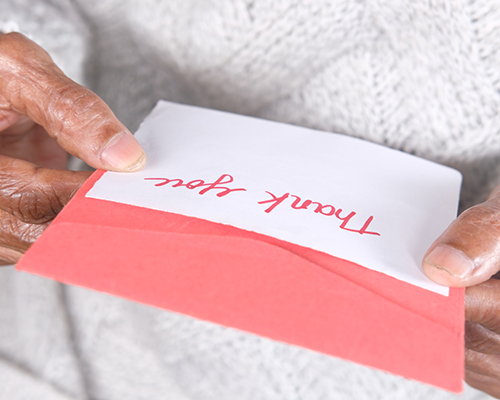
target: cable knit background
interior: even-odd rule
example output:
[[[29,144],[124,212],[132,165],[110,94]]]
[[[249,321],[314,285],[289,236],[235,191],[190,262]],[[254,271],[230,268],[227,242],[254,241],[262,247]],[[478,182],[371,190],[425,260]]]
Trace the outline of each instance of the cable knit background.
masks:
[[[498,170],[500,142],[500,6],[490,1],[304,1],[205,1],[191,0],[160,2],[153,0],[139,2],[125,1],[82,2],[85,13],[94,24],[89,74],[94,88],[103,95],[129,127],[134,129],[159,98],[163,98],[298,124],[357,136],[456,167],[464,173],[463,206],[469,206],[483,199],[499,181]]]
[[[439,0],[306,1],[278,0],[16,0],[2,5],[0,20],[12,21],[48,50],[69,75],[98,92],[130,129],[134,131],[159,98],[209,107],[353,135],[459,168],[464,175],[462,208],[481,201],[500,180],[500,5],[493,1]],[[0,398],[13,399],[245,399],[451,399],[451,394],[347,362],[107,296],[3,269],[0,275],[0,361]],[[488,397],[468,388],[462,398],[477,399]]]

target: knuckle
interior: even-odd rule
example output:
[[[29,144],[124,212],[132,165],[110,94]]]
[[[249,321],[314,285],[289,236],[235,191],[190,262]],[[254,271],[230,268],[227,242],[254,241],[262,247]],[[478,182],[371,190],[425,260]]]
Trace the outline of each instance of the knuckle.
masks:
[[[39,46],[22,34],[17,32],[12,32],[0,36],[0,58],[5,62],[5,66],[14,67],[17,65],[36,65],[35,60],[42,61],[47,61],[51,60],[50,56]],[[18,71],[18,68],[13,69]]]
[[[55,113],[59,113],[64,112],[65,115],[69,113],[76,115],[84,114],[96,104],[96,96],[87,89],[69,80],[63,79],[62,81],[54,82],[52,89],[55,95],[51,97],[51,101],[49,104],[52,106],[51,111]]]
[[[493,201],[488,201],[488,202],[480,204],[476,206],[472,207],[461,214],[460,218],[463,223],[469,224],[473,226],[480,226],[486,224],[497,229],[500,229],[500,206]]]
[[[488,353],[492,346],[492,345],[491,341],[487,338],[471,337],[467,336],[469,337],[466,337],[466,345],[468,349],[476,351],[482,353]]]
[[[10,33],[4,34],[0,36],[0,55],[6,57],[10,57],[18,52],[14,50],[22,48],[26,45],[26,41],[28,40],[25,36],[20,33],[16,32],[12,32]]]
[[[477,323],[466,321],[465,344],[466,348],[475,352],[485,354],[500,355],[500,336]]]
[[[43,108],[42,102],[37,99],[37,92],[43,92],[47,86],[48,78],[58,71],[49,54],[35,43],[20,33],[14,32],[0,36],[0,88],[3,94],[10,105],[10,109],[26,114],[30,109],[34,108],[38,110]]]
[[[67,79],[63,78],[53,83],[51,96],[48,96],[47,103],[47,112],[51,117],[48,121],[49,129],[54,136],[59,139],[63,132],[72,132],[72,138],[66,135],[64,140],[71,140],[76,143],[77,136],[85,133],[86,136],[91,135],[96,132],[99,124],[103,119],[103,115],[106,115],[104,103],[98,96],[89,90]],[[93,145],[87,142],[86,146]]]
[[[467,254],[477,258],[477,262],[488,261],[483,257],[489,257],[496,251],[498,240],[500,236],[500,208],[495,204],[490,204],[490,202],[486,202],[471,208],[463,212],[448,229],[448,233],[445,240],[447,244],[460,249],[467,249]]]
[[[18,32],[9,32],[11,33],[6,33],[2,35],[0,41],[1,43],[6,42],[12,42],[12,41],[16,42],[21,41],[23,42],[28,39],[22,34]]]
[[[473,334],[472,330],[479,330],[481,326],[488,333],[495,334],[495,337],[500,338],[500,325],[500,282],[494,278],[480,284],[466,288],[465,305],[465,315],[467,320],[471,323],[481,324],[477,326],[471,324],[465,327]]]
[[[2,205],[2,209],[24,222],[39,224],[44,223],[54,218],[62,208],[62,204],[56,190],[49,185],[44,185],[37,182],[36,173],[36,168],[33,177],[11,177],[1,180],[0,196],[5,200]]]
[[[41,188],[34,191],[24,187],[23,190],[18,193],[12,207],[12,214],[23,221],[40,224],[49,221],[55,217],[62,207],[55,193],[51,193]]]

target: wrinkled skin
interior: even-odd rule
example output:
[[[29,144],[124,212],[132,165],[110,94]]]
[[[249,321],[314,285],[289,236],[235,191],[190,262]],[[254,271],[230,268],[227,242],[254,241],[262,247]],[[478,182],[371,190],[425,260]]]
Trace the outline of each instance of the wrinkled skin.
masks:
[[[81,158],[93,167],[118,171],[133,171],[142,168],[145,162],[144,152],[127,129],[118,121],[109,108],[98,96],[67,78],[44,50],[20,34],[12,33],[0,36],[0,265],[15,263],[23,253],[37,238],[88,177],[90,172],[76,172],[64,170],[68,159],[68,152]]]
[[[143,167],[146,157],[133,137],[116,118],[106,104],[93,93],[70,80],[58,69],[44,50],[20,34],[0,35],[0,264],[14,264],[26,249],[32,244],[87,178],[90,173],[66,171],[67,151],[97,168],[119,171],[134,171]],[[424,272],[434,281],[449,286],[468,287],[466,293],[466,381],[473,386],[500,399],[500,281],[491,278],[500,268],[500,190],[493,193],[488,201],[463,213],[431,247],[423,262]],[[463,261],[468,259],[474,268],[464,274]],[[437,247],[441,249],[439,257],[435,257],[430,253]]]
[[[425,273],[435,282],[452,287],[466,287],[466,319],[465,352],[466,382],[470,385],[500,399],[500,281],[496,275],[500,268],[500,189],[496,188],[486,202],[473,207],[462,213],[436,241],[430,248],[424,258],[423,267]],[[438,258],[432,257],[431,252],[439,246],[442,250]],[[456,268],[459,263],[463,268]],[[472,269],[467,270],[464,265]]]
[[[500,399],[500,284],[500,280],[492,279],[479,285],[473,286],[467,289],[466,304],[466,333],[465,338],[466,348],[465,352],[466,368],[466,381],[472,386]]]
[[[72,196],[90,174],[89,172],[77,172],[57,170],[37,167],[36,164],[1,155],[0,161],[0,265],[15,263],[26,249],[33,243]],[[56,167],[58,160],[54,159],[50,162],[39,164],[48,167]],[[18,155],[26,160],[33,161],[28,152]],[[58,154],[56,159],[64,159],[66,154]],[[8,148],[2,148],[1,152],[9,155]],[[23,141],[22,137],[15,141]]]

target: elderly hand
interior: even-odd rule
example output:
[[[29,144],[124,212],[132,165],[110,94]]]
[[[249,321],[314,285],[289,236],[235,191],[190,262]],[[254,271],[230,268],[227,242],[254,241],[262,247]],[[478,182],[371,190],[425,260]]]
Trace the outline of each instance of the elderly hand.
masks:
[[[138,171],[145,163],[145,153],[133,136],[117,119],[109,108],[97,95],[66,77],[44,50],[21,34],[11,33],[0,36],[0,265],[15,263],[22,254],[41,233],[91,173],[63,170],[67,162],[68,152],[82,159],[92,167],[117,171]]]
[[[500,186],[490,196],[486,202],[471,208],[462,213],[436,241],[431,247],[424,258],[423,267],[427,276],[439,284],[455,287],[466,287],[466,329],[465,346],[466,380],[468,384],[500,399],[500,280],[490,278],[500,270]]]

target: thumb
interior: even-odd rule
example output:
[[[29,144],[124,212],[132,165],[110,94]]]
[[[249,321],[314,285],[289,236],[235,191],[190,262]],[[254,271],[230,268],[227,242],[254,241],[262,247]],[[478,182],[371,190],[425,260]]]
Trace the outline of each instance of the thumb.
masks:
[[[82,159],[94,168],[122,171],[132,171],[140,169],[145,163],[145,153],[134,137],[114,115],[110,108],[95,94],[66,77],[43,49],[19,33],[0,35],[0,110],[17,112],[26,115],[41,126],[68,152]]]
[[[454,287],[464,287],[476,285],[487,280],[500,270],[500,186],[492,193],[487,201],[471,208],[462,213],[434,243],[429,249],[424,258],[423,265],[424,272],[430,279],[442,285]]]

